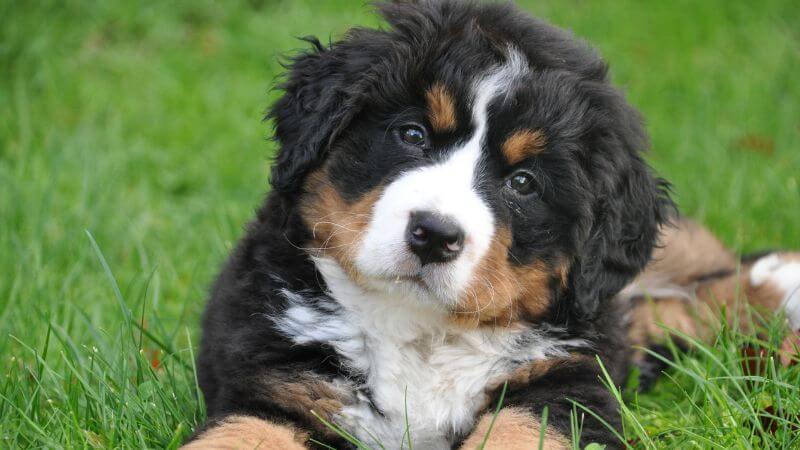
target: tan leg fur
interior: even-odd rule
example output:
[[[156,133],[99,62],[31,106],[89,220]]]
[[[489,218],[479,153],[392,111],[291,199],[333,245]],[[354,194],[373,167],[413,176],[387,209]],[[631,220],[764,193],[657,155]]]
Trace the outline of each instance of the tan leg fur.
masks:
[[[214,449],[225,450],[253,449],[268,450],[302,450],[308,448],[303,444],[307,439],[307,435],[289,426],[274,424],[261,419],[245,416],[231,416],[220,424],[206,431],[197,439],[183,446],[182,450],[210,450]]]
[[[515,408],[504,408],[498,413],[485,447],[486,450],[526,450],[538,448],[541,429],[541,424],[533,415],[523,409]],[[483,442],[493,417],[493,413],[487,413],[482,418],[471,434],[461,446],[461,450],[473,450],[478,448]],[[546,450],[559,450],[571,448],[569,439],[548,426],[545,434],[542,448]]]

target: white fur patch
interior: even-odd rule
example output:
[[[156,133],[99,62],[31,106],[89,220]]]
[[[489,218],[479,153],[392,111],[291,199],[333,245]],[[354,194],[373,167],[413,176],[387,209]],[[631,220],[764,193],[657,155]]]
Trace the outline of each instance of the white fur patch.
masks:
[[[327,306],[318,298],[312,305],[306,297],[289,291],[282,291],[290,305],[285,315],[275,320],[277,328],[299,345],[314,342],[327,343],[333,347],[349,368],[361,374],[371,395],[345,407],[336,421],[368,445],[400,449],[406,426],[406,404],[412,441],[417,448],[434,449],[449,449],[455,437],[467,432],[474,426],[475,417],[484,405],[487,386],[497,385],[520,365],[542,359],[567,356],[570,349],[588,346],[585,341],[574,339],[557,339],[545,330],[525,327],[465,329],[450,324],[446,311],[436,305],[420,303],[417,299],[380,291],[367,291],[356,285],[333,259],[317,258],[315,264],[325,280],[333,299]]]
[[[784,293],[784,297],[782,301],[782,305],[793,329],[800,327],[800,262],[784,260],[781,255],[777,254],[771,254],[760,259],[753,265],[750,271],[750,281],[753,286],[760,286],[766,283],[770,284]]]

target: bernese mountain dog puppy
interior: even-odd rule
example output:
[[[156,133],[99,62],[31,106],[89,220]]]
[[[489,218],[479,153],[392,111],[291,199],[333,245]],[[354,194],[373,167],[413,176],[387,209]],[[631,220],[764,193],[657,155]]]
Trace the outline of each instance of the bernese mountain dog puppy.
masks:
[[[712,316],[719,306],[735,307],[740,289],[752,302],[774,309],[786,305],[793,320],[800,319],[800,256],[787,252],[741,262],[706,230],[675,215],[666,185],[641,158],[649,143],[640,117],[608,79],[606,65],[595,51],[569,34],[526,15],[511,5],[445,0],[392,1],[377,6],[388,24],[385,29],[356,28],[328,47],[309,37],[311,48],[290,60],[282,95],[269,112],[280,147],[271,173],[271,191],[214,285],[204,319],[198,371],[209,419],[186,448],[309,448],[319,443],[347,449],[354,438],[371,448],[476,449],[488,435],[487,448],[510,449],[570,447],[570,416],[579,404],[597,415],[583,414],[581,441],[622,447],[611,428],[620,428],[619,406],[601,382],[600,359],[615,383],[621,383],[633,363],[649,363],[633,346],[655,346],[663,337],[659,322],[699,337],[711,331],[694,320],[698,311]],[[502,410],[492,412],[504,390]]]

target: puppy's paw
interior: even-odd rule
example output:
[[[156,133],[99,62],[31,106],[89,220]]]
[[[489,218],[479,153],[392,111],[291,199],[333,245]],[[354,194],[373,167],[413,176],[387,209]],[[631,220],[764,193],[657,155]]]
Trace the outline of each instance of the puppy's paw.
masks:
[[[208,429],[195,440],[185,444],[180,450],[227,450],[250,449],[279,450],[305,450],[308,436],[305,432],[299,431],[290,426],[271,423],[255,417],[243,416],[230,416],[212,428]]]
[[[537,447],[541,438],[544,450],[566,450],[571,448],[569,439],[550,427],[545,430],[545,436],[540,438],[541,425],[537,418],[528,412],[518,408],[503,408],[495,418],[493,413],[485,414],[471,434],[461,446],[459,450],[472,450],[480,448],[488,450],[525,450]]]
[[[749,277],[750,285],[757,289],[768,288],[774,290],[781,296],[781,304],[794,330],[800,328],[800,253],[786,253],[772,253],[757,260],[750,269]]]

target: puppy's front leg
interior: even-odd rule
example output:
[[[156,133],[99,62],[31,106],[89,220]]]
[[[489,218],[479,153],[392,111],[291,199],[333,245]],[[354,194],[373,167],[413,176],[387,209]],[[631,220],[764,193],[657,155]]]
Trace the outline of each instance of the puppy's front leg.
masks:
[[[542,441],[544,449],[550,450],[571,448],[572,413],[578,412],[581,426],[581,444],[595,443],[604,444],[608,450],[623,447],[613,430],[606,427],[608,423],[615,429],[620,429],[620,418],[616,401],[600,381],[602,374],[596,360],[590,355],[575,354],[568,357],[535,361],[526,366],[521,367],[507,380],[508,386],[503,405],[491,429],[485,449],[536,449]],[[476,427],[462,445],[461,450],[472,450],[479,447],[487,434],[494,411],[488,411],[479,421]],[[579,404],[601,417],[603,421],[598,420],[592,415],[583,413],[574,403]],[[547,427],[542,431],[540,414],[547,407]],[[611,367],[616,362],[606,360],[607,367]]]
[[[204,432],[195,440],[188,443],[181,448],[185,450],[209,450],[216,449],[227,450],[250,449],[271,450],[306,450],[305,442],[308,438],[307,434],[287,425],[275,424],[252,416],[230,416]]]
[[[549,426],[546,428],[543,440],[541,436],[542,430],[540,421],[531,413],[520,407],[504,408],[498,413],[490,432],[484,448],[488,450],[526,450],[539,447],[539,442],[543,442],[542,448],[546,450],[558,450],[570,448],[570,440],[556,430]],[[495,413],[487,413],[480,420],[477,426],[463,444],[460,450],[475,450],[483,443]]]

